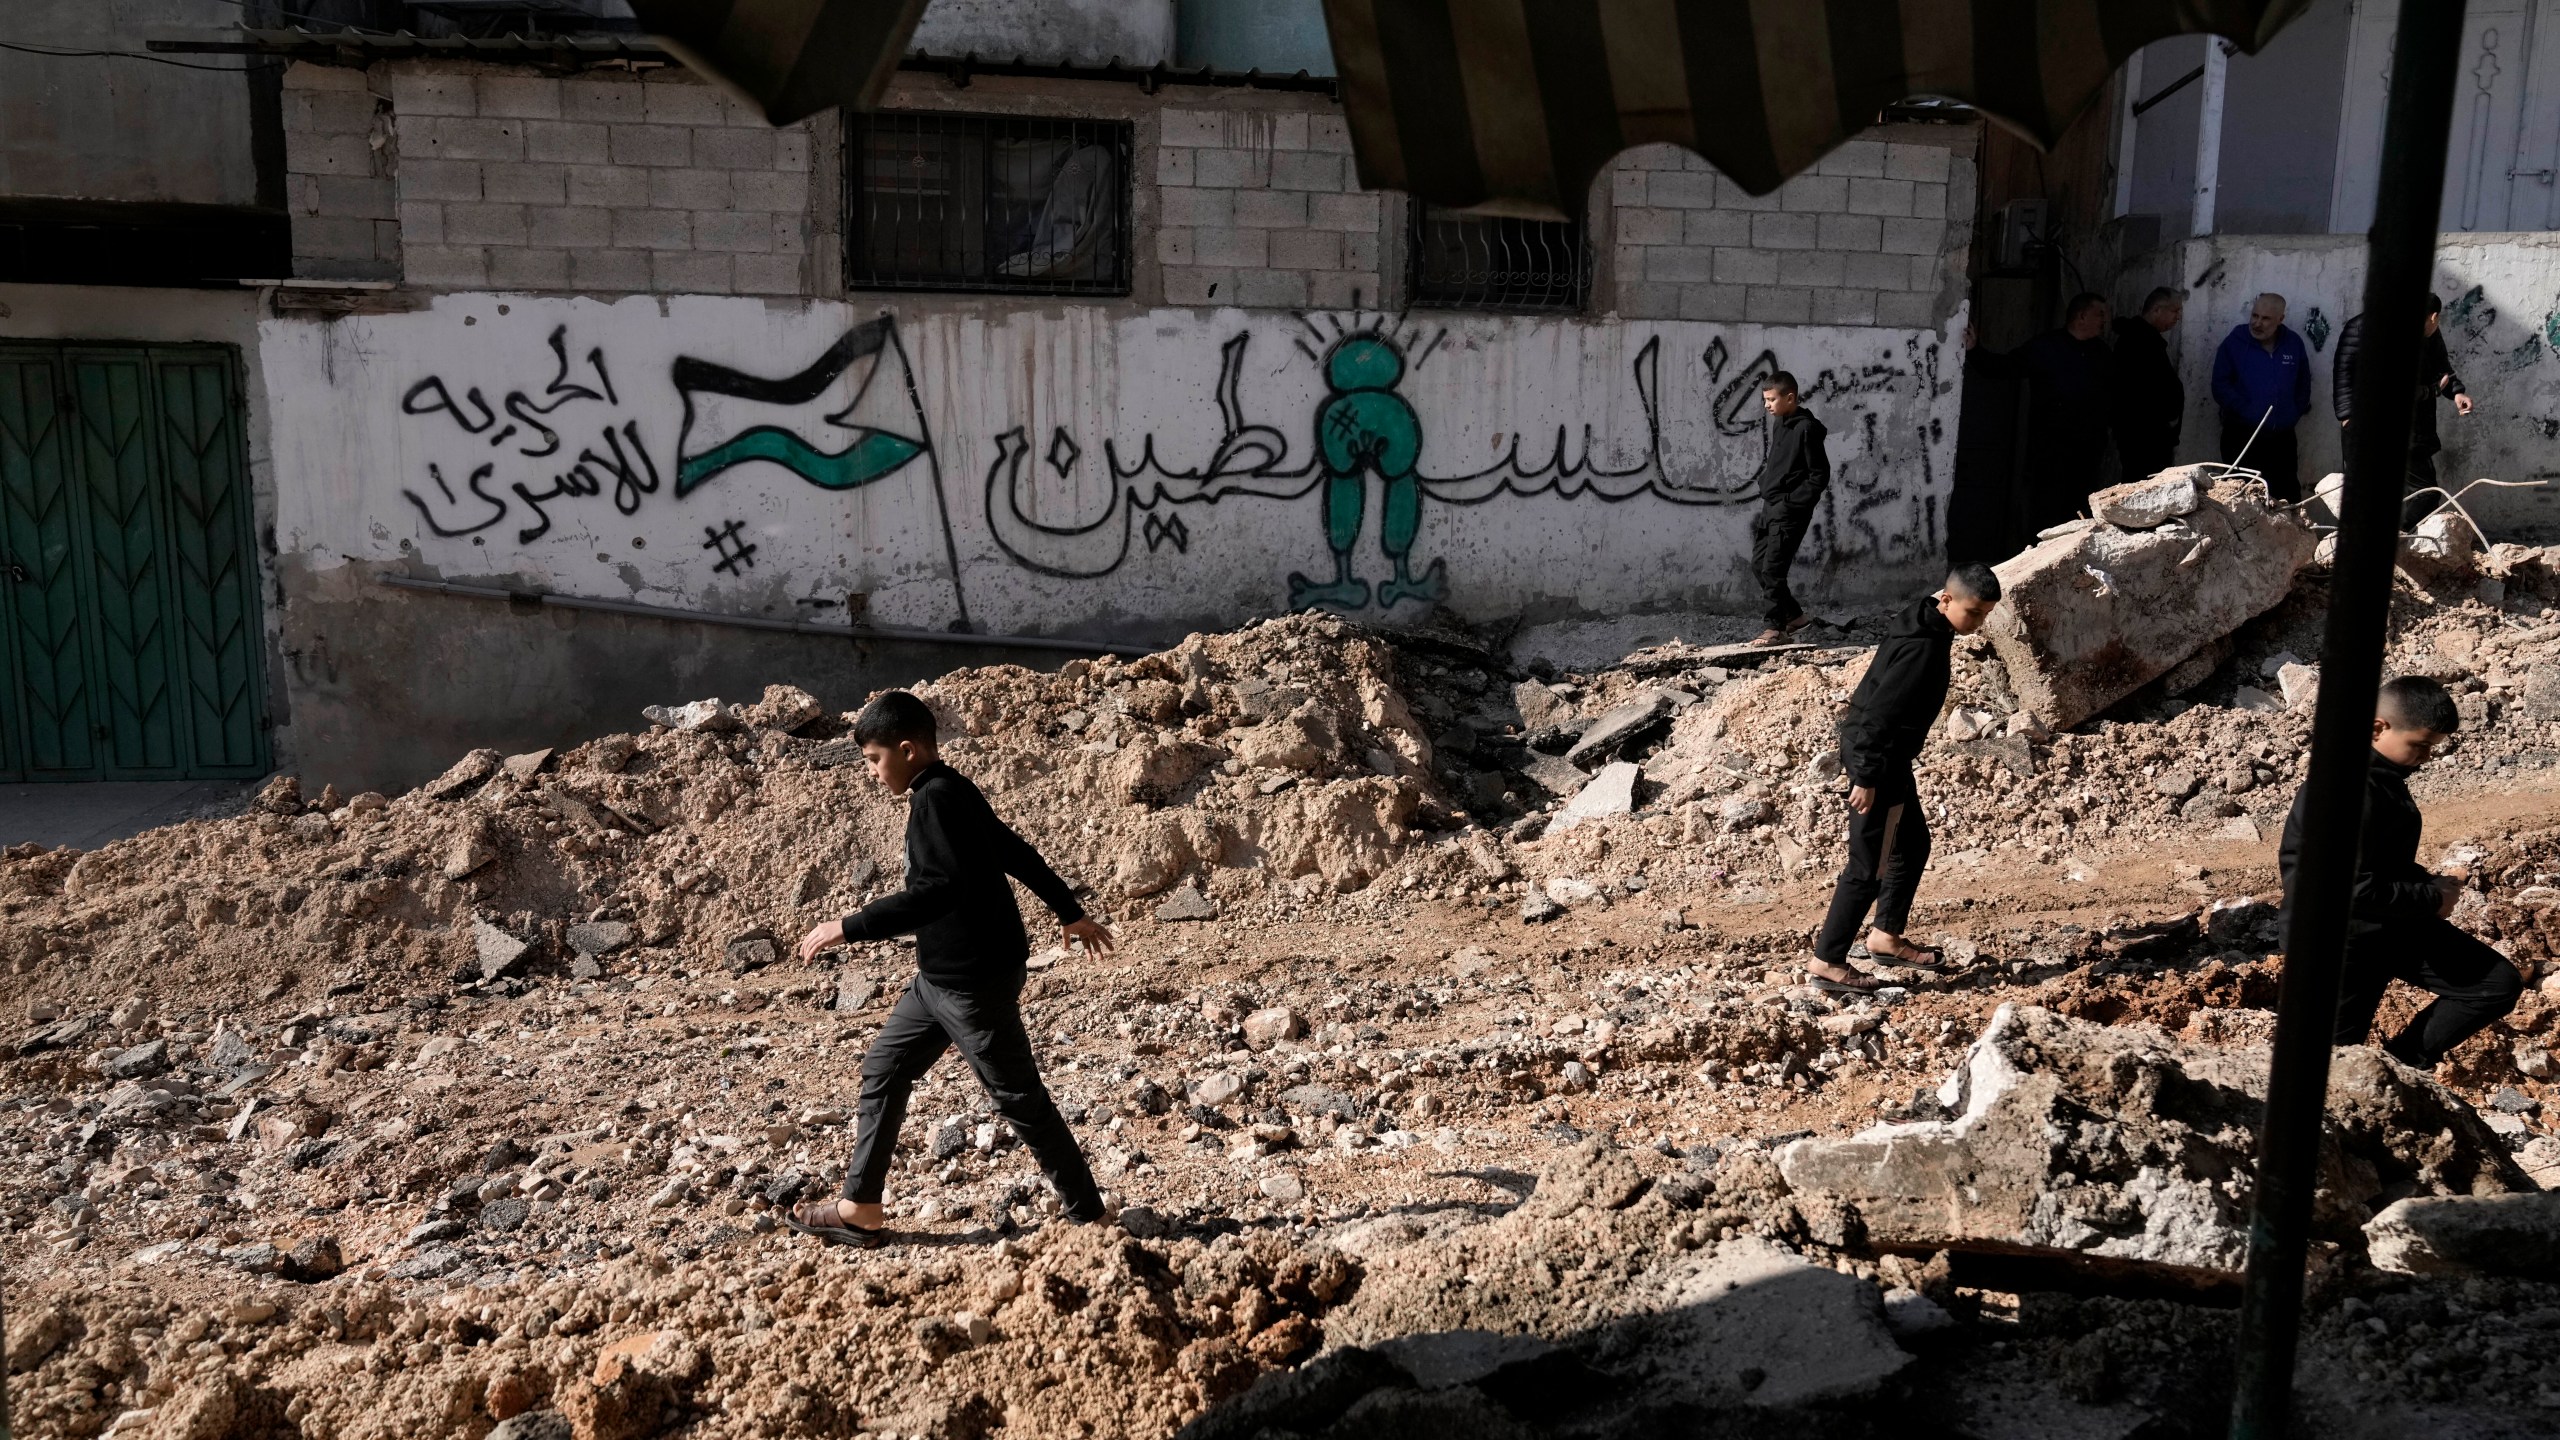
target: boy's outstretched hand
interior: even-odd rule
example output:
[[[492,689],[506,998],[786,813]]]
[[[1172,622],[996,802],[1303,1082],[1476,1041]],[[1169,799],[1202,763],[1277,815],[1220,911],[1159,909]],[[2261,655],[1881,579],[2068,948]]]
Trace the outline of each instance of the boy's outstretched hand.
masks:
[[[1067,940],[1081,941],[1089,953],[1101,953],[1114,949],[1114,941],[1109,931],[1098,922],[1086,916],[1064,926],[1064,935]]]
[[[812,962],[820,951],[846,943],[841,920],[831,920],[817,926],[805,934],[798,947],[799,958],[804,963]]]

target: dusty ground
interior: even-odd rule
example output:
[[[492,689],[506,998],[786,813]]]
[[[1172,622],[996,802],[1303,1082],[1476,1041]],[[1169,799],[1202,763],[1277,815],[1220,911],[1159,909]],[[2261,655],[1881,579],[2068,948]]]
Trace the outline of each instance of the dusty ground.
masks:
[[[2257,625],[2186,698],[2148,693],[2074,735],[1934,743],[1921,783],[1950,806],[1913,928],[1961,964],[1883,1003],[1843,1007],[1795,987],[1839,851],[1821,750],[1864,655],[1856,629],[1754,673],[1658,653],[1536,693],[1466,636],[1387,641],[1307,618],[1194,641],[1136,664],[959,673],[930,688],[965,768],[1119,927],[1116,955],[1042,955],[1025,999],[1053,1086],[1124,1212],[1119,1227],[1057,1226],[1036,1172],[954,1060],[919,1091],[891,1185],[897,1245],[856,1255],[772,1232],[776,1206],[829,1190],[848,1149],[859,1053],[906,972],[902,946],[831,952],[813,972],[784,957],[799,931],[896,881],[901,810],[846,764],[841,722],[783,691],[705,731],[660,728],[543,757],[473,757],[440,783],[388,800],[270,788],[254,809],[80,854],[23,847],[0,860],[0,1005],[27,1027],[0,1073],[0,1173],[12,1419],[20,1435],[477,1436],[563,1412],[581,1435],[1160,1436],[1326,1344],[1337,1312],[1377,1332],[1382,1255],[1501,1221],[1594,1137],[1670,1196],[1693,1174],[1740,1196],[1763,1141],[1855,1130],[1933,1090],[1998,1005],[2014,1001],[2224,1044],[2263,1040],[2272,1020],[2274,845],[2308,714],[2232,708],[2268,654],[2316,650],[2317,589]],[[1944,1376],[2133,1418],[2119,1433],[2212,1434],[2229,1317],[2210,1307],[1986,1293],[1848,1254],[1773,1200],[1627,1221],[1613,1242],[1540,1241],[1560,1292],[1652,1250],[1750,1231],[1875,1280],[1929,1289],[1962,1319],[1908,1400],[1924,1434],[2085,1433],[1968,1411]],[[2471,733],[2425,785],[2429,845],[2475,867],[2463,915],[2540,983],[2560,937],[2560,731],[2546,699],[2560,617],[2532,596],[2449,604],[2405,595],[2394,657],[2465,687]],[[2318,1292],[2306,1376],[2353,1434],[2500,1417],[2484,1434],[2559,1434],[2560,1289],[2380,1276],[2345,1260]],[[2441,1068],[2550,1180],[2554,993],[2530,988],[2523,1007]],[[1535,757],[1652,686],[1685,692],[1617,753],[1645,764],[1637,811],[1549,834]],[[1973,655],[1955,701],[1999,713],[2000,679]],[[1563,1310],[1532,1308],[1516,1327],[1569,1338]],[[1542,1236],[1595,1223],[1566,1204]]]

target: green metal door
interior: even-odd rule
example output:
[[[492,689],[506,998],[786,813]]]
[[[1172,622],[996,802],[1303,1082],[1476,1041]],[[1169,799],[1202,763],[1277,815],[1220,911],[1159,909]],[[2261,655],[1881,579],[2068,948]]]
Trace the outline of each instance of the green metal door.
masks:
[[[0,710],[0,778],[35,780],[250,777],[267,769],[249,509],[232,364],[228,353],[204,347],[0,346],[0,630],[5,630],[11,694]]]

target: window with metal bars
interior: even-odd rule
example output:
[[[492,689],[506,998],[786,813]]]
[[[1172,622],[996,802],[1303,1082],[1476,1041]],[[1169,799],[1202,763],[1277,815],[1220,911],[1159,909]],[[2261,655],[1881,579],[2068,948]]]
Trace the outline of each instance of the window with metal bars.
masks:
[[[1584,230],[1580,220],[1553,222],[1450,211],[1417,202],[1411,207],[1410,242],[1412,303],[1451,308],[1492,310],[1576,311],[1585,303],[1589,268]]]
[[[1120,295],[1129,293],[1131,127],[1128,123],[1023,117],[884,113],[846,117],[846,282],[849,288]]]

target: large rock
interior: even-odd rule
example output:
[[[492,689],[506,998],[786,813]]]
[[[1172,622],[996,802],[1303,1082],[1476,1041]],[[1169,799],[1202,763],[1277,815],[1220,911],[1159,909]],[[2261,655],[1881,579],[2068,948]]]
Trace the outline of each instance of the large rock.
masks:
[[[2097,491],[2088,497],[2092,516],[2124,529],[2148,530],[2193,513],[2202,502],[2201,480],[2210,467],[2188,466],[2167,470],[2147,479],[2130,481]]]
[[[1950,1119],[1879,1125],[1850,1138],[1797,1141],[1779,1153],[1779,1170],[1793,1190],[1833,1196],[1854,1208],[1877,1249],[2071,1257],[2093,1266],[2168,1266],[2211,1278],[2238,1270],[2245,1254],[2256,1127],[2263,1109],[2267,1051],[2181,1044],[2151,1027],[2076,1022],[2046,1010],[2004,1005],[1937,1097]],[[2340,1050],[2333,1063],[2314,1227],[2322,1237],[2349,1242],[2375,1209],[2408,1192],[2498,1194],[2528,1187],[2496,1136],[2450,1090],[2366,1047]]]
[[[2271,509],[2240,480],[2213,483],[2192,514],[2143,531],[2096,525],[2041,542],[1997,567],[2005,597],[1983,632],[2005,665],[2021,707],[2052,728],[2066,729],[2098,713],[2283,600],[2316,546],[2311,532],[2287,512]],[[2200,484],[2211,467],[2187,467],[2157,476],[2151,485],[2192,471]]]
[[[2498,1195],[2413,1197],[2395,1202],[2364,1227],[2371,1260],[2380,1269],[2419,1274],[2492,1274],[2560,1282],[2560,1191]]]
[[[1549,829],[1550,834],[1569,830],[1584,820],[1630,814],[1636,806],[1635,789],[1641,774],[1640,767],[1633,762],[1617,761],[1603,767],[1554,818]]]

